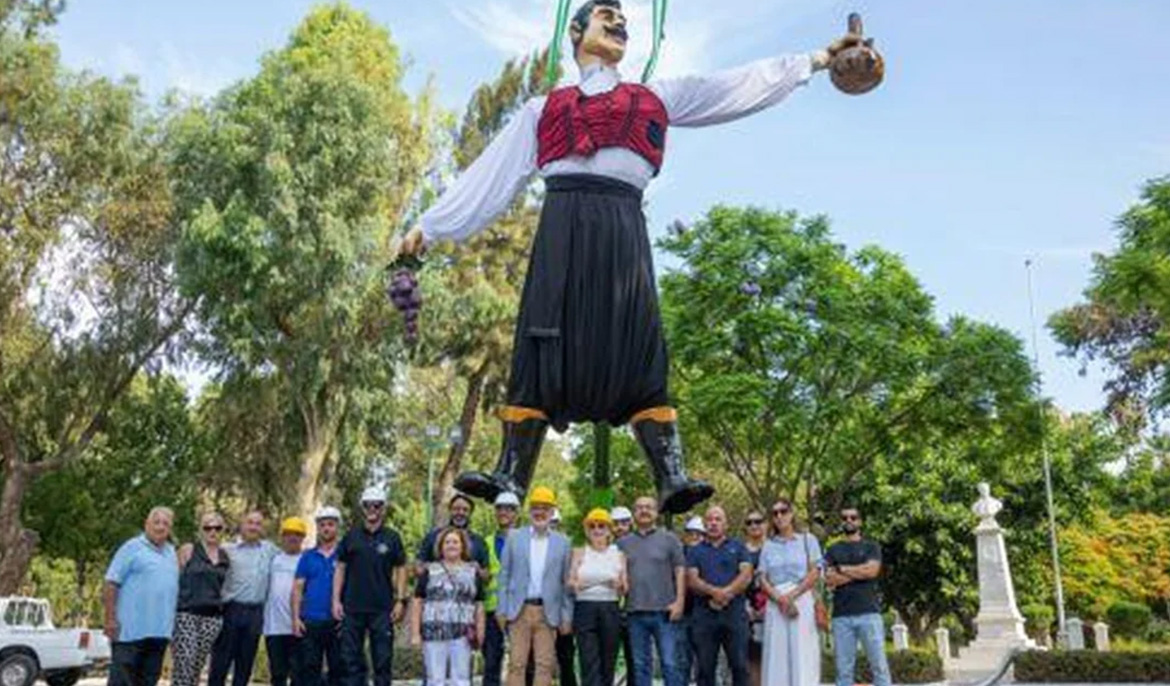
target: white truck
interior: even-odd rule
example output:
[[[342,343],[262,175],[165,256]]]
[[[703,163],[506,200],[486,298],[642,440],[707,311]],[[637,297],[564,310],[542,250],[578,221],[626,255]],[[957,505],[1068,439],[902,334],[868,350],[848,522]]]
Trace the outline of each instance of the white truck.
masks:
[[[44,599],[21,597],[0,597],[0,686],[32,686],[38,678],[42,678],[51,686],[72,686],[90,669],[109,660],[110,648],[105,636],[99,632],[83,628],[59,629],[53,626],[49,602]]]

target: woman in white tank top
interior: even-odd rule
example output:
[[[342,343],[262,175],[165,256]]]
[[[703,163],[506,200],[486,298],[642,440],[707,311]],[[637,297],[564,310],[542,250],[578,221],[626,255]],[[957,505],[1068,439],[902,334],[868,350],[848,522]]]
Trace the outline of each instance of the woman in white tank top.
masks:
[[[613,686],[615,665],[619,645],[620,625],[619,599],[628,590],[625,555],[612,543],[611,520],[607,510],[599,508],[589,512],[584,521],[588,544],[573,552],[568,583],[575,596],[573,624],[581,667],[583,686]]]

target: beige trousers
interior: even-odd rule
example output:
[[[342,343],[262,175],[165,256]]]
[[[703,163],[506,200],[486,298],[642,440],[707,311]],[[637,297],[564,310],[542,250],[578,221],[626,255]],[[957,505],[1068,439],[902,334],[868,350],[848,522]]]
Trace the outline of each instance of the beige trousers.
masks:
[[[556,630],[546,623],[542,607],[535,605],[525,605],[517,619],[508,625],[508,637],[511,649],[508,658],[507,686],[525,686],[525,673],[531,651],[535,664],[535,669],[533,686],[551,686],[556,661],[555,648]]]

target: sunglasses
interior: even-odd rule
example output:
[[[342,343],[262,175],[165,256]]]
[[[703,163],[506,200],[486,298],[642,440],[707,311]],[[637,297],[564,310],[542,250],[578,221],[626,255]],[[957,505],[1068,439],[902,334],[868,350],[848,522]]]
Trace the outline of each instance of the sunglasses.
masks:
[[[385,504],[381,502],[366,502],[362,504],[363,509],[374,510],[379,510],[383,509]]]
[[[787,507],[778,507],[774,508],[772,512],[774,516],[779,516],[788,514],[792,511]]]
[[[841,517],[842,521],[853,522],[860,521],[860,515],[842,515]]]
[[[751,526],[755,526],[762,525],[765,521],[761,518],[751,518],[746,520],[746,525]]]
[[[224,528],[222,525],[203,525],[201,529],[205,532],[222,532]]]
[[[608,530],[609,526],[603,523],[591,523],[586,525],[587,530]]]

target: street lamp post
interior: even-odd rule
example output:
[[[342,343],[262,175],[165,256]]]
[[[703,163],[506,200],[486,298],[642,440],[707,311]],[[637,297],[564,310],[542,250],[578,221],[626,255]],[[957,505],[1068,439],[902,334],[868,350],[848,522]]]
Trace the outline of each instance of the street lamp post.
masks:
[[[1041,447],[1045,484],[1051,553],[1054,575],[1054,586],[1057,609],[1058,631],[1057,637],[1058,645],[1068,647],[1065,609],[1055,513],[1051,469],[1051,461],[1048,449],[1046,424],[1042,405],[1037,409],[1041,416]],[[1036,395],[1039,402],[1042,389],[1042,383],[1040,375],[1035,312],[1032,283],[1032,259],[1025,260],[1034,367],[1036,376]]]
[[[439,426],[432,424],[426,426],[424,430],[425,437],[424,443],[428,456],[427,499],[427,512],[428,530],[433,529],[435,525],[434,498],[435,460],[436,454],[445,444],[441,439],[442,431]],[[459,444],[463,438],[460,426],[453,426],[447,434],[448,444],[454,446]]]

